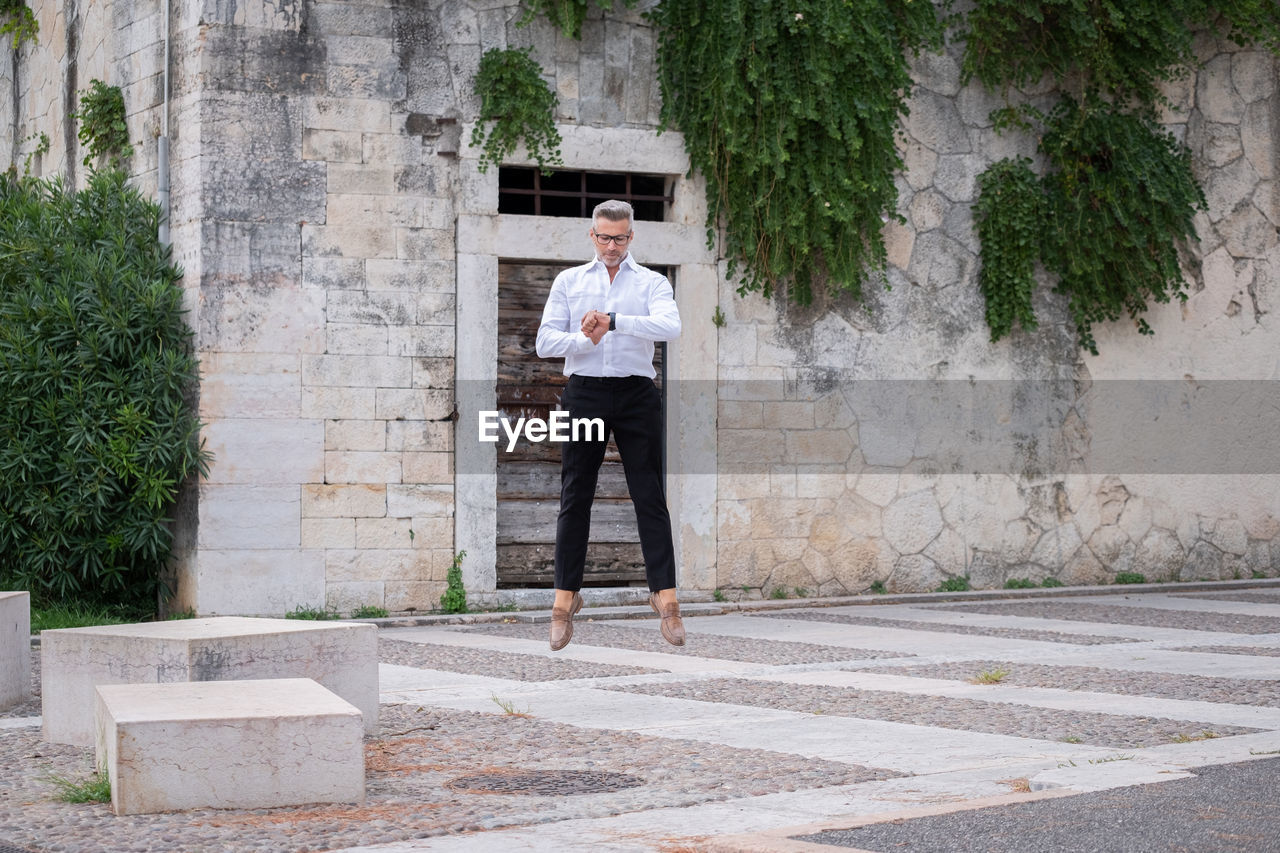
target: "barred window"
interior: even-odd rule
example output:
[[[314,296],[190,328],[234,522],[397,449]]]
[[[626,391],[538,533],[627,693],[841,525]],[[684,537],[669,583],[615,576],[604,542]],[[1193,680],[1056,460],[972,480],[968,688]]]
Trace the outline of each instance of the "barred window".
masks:
[[[637,221],[664,221],[672,200],[670,176],[650,174],[593,172],[562,170],[543,175],[538,168],[500,167],[499,172],[499,213],[587,218],[598,203],[612,198],[632,203]]]

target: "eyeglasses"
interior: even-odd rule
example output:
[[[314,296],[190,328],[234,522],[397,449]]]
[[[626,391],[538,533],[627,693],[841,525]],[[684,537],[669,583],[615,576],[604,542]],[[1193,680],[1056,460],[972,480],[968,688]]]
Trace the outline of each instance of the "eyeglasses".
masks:
[[[592,231],[592,236],[599,245],[606,246],[612,243],[619,246],[625,245],[632,237],[632,231],[626,234],[616,235],[608,235],[602,234]]]

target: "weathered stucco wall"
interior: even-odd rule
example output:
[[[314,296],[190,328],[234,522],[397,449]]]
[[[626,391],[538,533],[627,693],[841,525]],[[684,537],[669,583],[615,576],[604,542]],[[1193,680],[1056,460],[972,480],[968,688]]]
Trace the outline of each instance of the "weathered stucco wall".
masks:
[[[1209,199],[1191,300],[1151,311],[1152,339],[1121,323],[1096,328],[1100,357],[1080,356],[1061,301],[1045,288],[1036,300],[1042,327],[992,346],[984,321],[971,210],[977,174],[1002,155],[1033,154],[1033,139],[994,134],[986,115],[998,102],[974,87],[960,87],[955,53],[918,59],[911,117],[904,124],[900,209],[908,224],[887,226],[890,291],[869,283],[865,305],[839,300],[802,311],[756,296],[741,298],[703,238],[701,183],[688,179],[678,135],[655,136],[659,105],[653,32],[638,10],[588,18],[580,44],[540,22],[520,29],[515,2],[484,0],[421,3],[207,0],[174,4],[172,19],[173,238],[203,365],[199,404],[215,466],[180,508],[177,606],[205,613],[278,613],[300,606],[433,608],[455,551],[468,550],[463,572],[474,601],[498,603],[493,567],[493,470],[484,468],[471,424],[453,413],[480,404],[493,368],[498,257],[577,262],[586,251],[582,222],[498,215],[496,174],[482,173],[467,140],[479,106],[471,82],[484,49],[530,45],[558,96],[567,167],[658,172],[672,176],[676,202],[669,221],[638,227],[640,260],[673,264],[686,332],[672,351],[671,496],[684,587],[859,593],[879,580],[892,589],[926,589],[959,574],[990,587],[1014,577],[1099,581],[1130,570],[1156,577],[1227,577],[1280,567],[1280,492],[1275,477],[1173,470],[1139,475],[1089,467],[1102,419],[1090,389],[1110,379],[1277,379],[1275,297],[1280,281],[1275,129],[1279,107],[1275,57],[1204,40],[1205,70],[1171,92],[1170,127],[1190,144]],[[163,55],[160,0],[33,2],[42,28],[39,46],[24,48],[0,89],[0,107],[20,138],[44,129],[53,147],[35,170],[83,175],[66,104],[93,76],[124,87],[139,183],[153,189]],[[923,382],[941,379],[944,396],[971,379],[1055,383],[995,386],[1007,399],[990,409],[968,408],[968,430],[993,433],[1042,411],[1078,413],[1069,426],[1049,424],[1049,447],[1019,451],[1018,466],[942,466],[938,434],[951,427]],[[866,380],[922,382],[887,386],[889,398],[868,402]],[[711,323],[718,304],[728,323]]]

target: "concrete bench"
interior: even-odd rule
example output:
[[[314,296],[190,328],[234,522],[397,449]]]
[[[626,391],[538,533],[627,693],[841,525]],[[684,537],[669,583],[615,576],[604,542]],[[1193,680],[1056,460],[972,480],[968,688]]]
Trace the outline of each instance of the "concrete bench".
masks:
[[[239,617],[210,618],[44,631],[42,635],[42,692],[43,736],[46,741],[84,746],[94,744],[94,688],[99,685],[299,678],[312,678],[361,710],[367,734],[376,731],[378,707],[377,627],[371,624]]]
[[[363,723],[360,710],[310,679],[272,679],[268,680],[106,685],[96,688],[96,751],[98,766],[106,771],[110,780],[113,812],[120,815],[203,808],[265,808],[320,803],[364,803]]]
[[[27,699],[30,694],[31,641],[30,636],[30,595],[26,592],[0,592],[0,710],[9,708]]]

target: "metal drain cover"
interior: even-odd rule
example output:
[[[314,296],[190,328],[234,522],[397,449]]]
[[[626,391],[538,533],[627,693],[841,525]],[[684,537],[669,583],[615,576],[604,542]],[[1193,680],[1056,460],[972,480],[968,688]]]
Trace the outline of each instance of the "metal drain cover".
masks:
[[[458,777],[445,782],[445,788],[455,791],[482,794],[570,795],[614,792],[644,785],[645,779],[624,773],[589,771],[533,771],[509,770],[487,772]]]
[[[0,853],[33,853],[35,852],[27,848],[17,846],[0,840]]]

